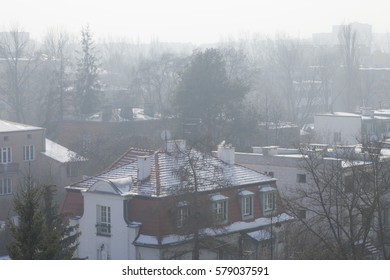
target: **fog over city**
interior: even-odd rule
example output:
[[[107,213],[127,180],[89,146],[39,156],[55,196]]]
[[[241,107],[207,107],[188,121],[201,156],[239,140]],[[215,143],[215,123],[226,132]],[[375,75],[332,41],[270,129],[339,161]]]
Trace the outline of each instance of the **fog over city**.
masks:
[[[390,259],[390,16],[390,3],[383,1],[296,1],[214,0],[182,1],[176,0],[112,1],[16,1],[3,2],[0,12],[0,259],[187,260],[271,260],[276,259],[299,260],[375,260]],[[252,275],[264,275],[268,270],[254,269]],[[139,273],[129,268],[122,270],[125,275]],[[241,270],[230,270],[237,276]]]
[[[11,24],[19,24],[24,30],[31,32],[32,38],[42,38],[48,29],[60,27],[72,33],[78,33],[81,26],[88,23],[96,36],[100,38],[116,38],[141,39],[143,42],[158,38],[161,42],[191,42],[197,44],[214,43],[223,38],[243,36],[247,34],[257,33],[269,36],[273,36],[278,33],[285,33],[292,37],[310,38],[312,33],[328,32],[332,25],[355,21],[369,23],[373,26],[373,31],[377,33],[386,33],[390,27],[390,21],[387,15],[390,5],[387,1],[375,0],[370,2],[358,0],[336,1],[338,0],[320,1],[300,0],[296,1],[274,0],[276,1],[260,0],[226,1],[218,0],[182,1],[176,0],[158,1],[154,0],[132,1],[115,0],[111,1],[79,1],[75,0],[63,1],[38,0],[34,1],[16,0],[3,3],[1,12],[1,27],[6,28]]]

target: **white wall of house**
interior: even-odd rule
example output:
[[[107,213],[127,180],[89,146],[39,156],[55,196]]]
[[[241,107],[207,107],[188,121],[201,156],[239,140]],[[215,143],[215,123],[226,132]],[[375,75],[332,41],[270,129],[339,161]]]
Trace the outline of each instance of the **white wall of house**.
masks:
[[[135,226],[129,226],[124,217],[124,201],[126,198],[117,194],[102,193],[89,191],[83,193],[84,199],[84,214],[79,220],[79,230],[81,231],[81,235],[79,239],[80,243],[78,250],[78,257],[82,258],[95,259],[108,257],[112,259],[136,259],[136,251],[132,243],[138,234],[139,227]],[[98,217],[98,213],[97,206],[103,206],[110,207],[111,227],[111,231],[110,236],[105,236],[97,235],[97,230],[96,226]],[[104,253],[99,256],[99,252]]]
[[[316,115],[314,118],[314,127],[317,137],[317,141],[320,141],[320,143],[333,144],[359,144],[361,137],[361,126],[362,120],[360,115],[350,114],[336,114],[332,114]],[[340,137],[337,141],[335,138],[335,134],[339,134]]]
[[[310,175],[304,168],[304,162],[301,154],[286,156],[281,155],[271,156],[265,156],[261,154],[247,153],[236,153],[236,162],[244,166],[265,174],[273,173],[273,177],[277,179],[277,183],[279,194],[283,197],[287,197],[291,194],[293,194],[296,189],[308,188],[310,179]],[[298,182],[297,177],[300,175],[306,175],[306,183]]]

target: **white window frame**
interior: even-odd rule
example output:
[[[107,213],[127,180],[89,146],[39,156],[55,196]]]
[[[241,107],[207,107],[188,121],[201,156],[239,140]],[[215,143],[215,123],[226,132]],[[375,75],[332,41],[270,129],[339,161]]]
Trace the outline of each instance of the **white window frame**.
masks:
[[[242,199],[242,212],[243,216],[253,216],[253,196],[243,196]]]
[[[254,208],[254,203],[253,205],[254,197],[254,193],[246,190],[239,192],[240,200],[241,214],[243,219],[246,219],[253,218]]]
[[[11,195],[12,193],[12,179],[7,177],[5,178],[1,178],[0,181],[0,196],[5,195]]]
[[[12,160],[12,148],[10,147],[1,147],[0,150],[0,163],[4,164],[6,163],[10,163]]]
[[[110,236],[111,234],[111,207],[107,206],[99,205],[97,205],[97,231],[98,235],[105,235]]]
[[[34,145],[27,145],[23,146],[23,160],[26,161],[31,161],[35,160],[35,149]]]
[[[212,206],[212,212],[214,216],[215,221],[219,224],[223,224],[228,222],[228,197],[218,194],[211,196]]]
[[[267,211],[271,211],[275,209],[275,193],[273,192],[268,192],[264,193],[264,210]]]
[[[269,185],[264,185],[266,186],[262,186],[259,188],[261,199],[262,208],[263,210],[263,214],[271,213],[276,210],[277,206],[276,205],[276,200],[277,190]]]

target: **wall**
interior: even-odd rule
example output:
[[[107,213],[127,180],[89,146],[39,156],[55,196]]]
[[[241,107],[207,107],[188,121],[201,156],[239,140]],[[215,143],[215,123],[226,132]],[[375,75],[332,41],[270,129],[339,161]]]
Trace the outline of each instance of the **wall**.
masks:
[[[41,158],[40,152],[44,150],[45,129],[41,129],[26,131],[22,131],[4,132],[0,133],[0,147],[11,147],[11,162],[7,164],[1,164],[0,178],[11,178],[12,182],[12,194],[0,196],[0,220],[4,220],[8,217],[13,215],[12,204],[13,206],[13,195],[17,193],[19,186],[24,184],[24,177],[30,173],[35,178],[39,178],[39,166]],[[34,145],[34,155],[35,159],[32,161],[23,161],[23,145]],[[6,135],[9,140],[4,140]]]
[[[314,126],[315,132],[317,136],[317,141],[324,144],[358,144],[361,138],[361,116],[357,115],[349,114],[343,115],[316,115],[314,118]],[[336,143],[334,141],[334,132],[341,133],[341,141]]]
[[[84,214],[79,220],[81,235],[79,239],[80,243],[78,251],[78,257],[82,258],[95,259],[97,258],[97,251],[104,243],[104,246],[110,254],[112,259],[134,259],[136,258],[134,249],[131,249],[132,245],[131,244],[135,237],[137,229],[129,227],[123,216],[124,212],[123,206],[124,204],[124,198],[118,195],[112,194],[102,193],[84,192]],[[96,233],[97,210],[97,205],[99,205],[111,207],[111,236],[98,236]]]

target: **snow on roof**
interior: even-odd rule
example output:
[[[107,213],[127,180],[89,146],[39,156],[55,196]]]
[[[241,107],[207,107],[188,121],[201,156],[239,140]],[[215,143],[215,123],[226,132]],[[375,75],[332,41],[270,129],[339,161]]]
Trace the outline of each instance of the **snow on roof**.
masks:
[[[96,182],[100,180],[109,180],[126,177],[133,177],[133,186],[126,194],[146,196],[168,196],[186,187],[189,191],[194,188],[193,177],[189,175],[186,181],[180,180],[180,170],[184,170],[188,165],[188,159],[184,154],[168,153],[157,151],[152,154],[151,167],[151,173],[144,181],[137,180],[138,176],[138,165],[136,160],[127,154],[125,155],[129,160],[126,165],[122,160],[120,166],[112,168],[96,176],[82,181],[72,185],[71,188],[80,189],[88,189]],[[275,179],[245,167],[238,165],[233,165],[227,164],[214,157],[192,150],[191,157],[197,163],[196,167],[198,187],[198,191],[205,191],[217,189],[222,186],[226,187],[256,184],[275,181]]]
[[[213,194],[215,195],[211,195],[210,198],[211,201],[217,201],[224,200],[228,199],[228,197],[220,194]]]
[[[40,130],[44,130],[44,128],[18,123],[13,122],[4,120],[0,120],[0,132],[10,132],[23,131]]]
[[[331,112],[333,113],[328,113],[318,114],[315,116],[333,116],[350,117],[359,117],[360,119],[361,115],[353,113],[343,112]]]
[[[246,234],[251,237],[257,241],[259,242],[260,241],[267,240],[271,239],[271,233],[269,231],[265,230],[260,230],[252,232]]]
[[[243,190],[239,192],[239,195],[243,196],[254,195],[254,193],[250,191],[246,190]]]
[[[277,190],[269,185],[264,185],[266,186],[261,186],[259,189],[260,192],[268,192],[275,191]]]
[[[46,156],[51,158],[61,163],[72,162],[86,161],[87,159],[70,150],[65,147],[54,142],[46,138],[46,151],[41,153]]]

